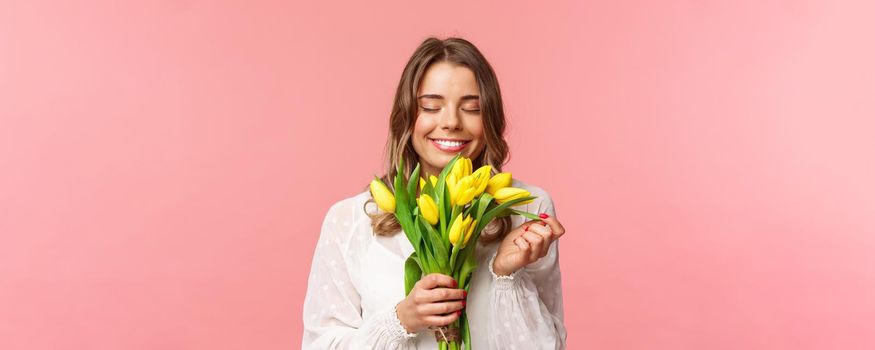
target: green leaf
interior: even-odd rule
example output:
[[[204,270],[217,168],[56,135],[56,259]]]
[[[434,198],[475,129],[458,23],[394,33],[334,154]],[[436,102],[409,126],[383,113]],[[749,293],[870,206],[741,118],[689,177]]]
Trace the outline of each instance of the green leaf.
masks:
[[[478,229],[481,229],[499,214],[507,208],[517,204],[517,203],[536,198],[538,198],[533,196],[527,196],[507,201],[499,205],[494,208],[487,211],[482,217],[482,221],[478,221]]]
[[[519,215],[533,220],[540,221],[541,221],[541,219],[539,215],[523,211],[516,210],[511,208],[507,208],[498,215],[495,217],[500,217],[514,215]]]
[[[470,275],[478,266],[475,255],[470,253],[465,256],[460,269],[459,273],[460,279],[459,281],[463,288],[467,288],[467,286],[470,281]],[[473,248],[471,251],[473,252]]]
[[[422,225],[425,229],[425,230],[433,248],[436,257],[438,257],[441,259],[449,259],[448,246],[442,241],[442,237],[439,232],[436,231],[435,228],[426,222],[422,221]]]
[[[430,179],[425,179],[425,185],[422,190],[423,192],[428,194],[436,201],[435,195],[434,192],[434,184],[433,186]]]
[[[461,272],[464,268],[466,262],[474,256],[474,252],[476,244],[475,238],[479,237],[479,234],[472,234],[471,239],[466,247],[459,251],[459,255],[457,259],[460,263],[457,262],[455,266],[453,266],[453,274],[460,276],[460,278],[469,278]]]
[[[420,253],[420,261],[422,265],[424,275],[427,274],[441,271],[439,267],[431,250],[426,247],[426,242],[422,240],[419,244],[419,248],[414,250]]]
[[[404,158],[400,156],[396,169],[396,181],[399,176],[400,176],[403,184],[407,182],[404,182],[403,174],[404,174],[403,170]],[[399,188],[395,188],[396,192],[400,189]]]
[[[493,199],[492,195],[486,192],[484,192],[480,197],[478,201],[477,212],[476,217],[478,218],[482,218],[484,213]]]
[[[466,216],[469,215],[473,215],[472,213],[476,212],[476,210],[479,204],[479,197],[475,197],[470,203],[467,208],[463,210],[463,212]]]
[[[435,259],[432,266],[442,271],[446,270],[446,252],[443,248],[443,245],[438,242],[437,243],[433,237],[437,234],[428,222],[419,216],[417,216],[417,222],[418,226],[421,230],[420,232],[423,239],[423,243],[428,251]]]
[[[405,296],[409,294],[416,282],[422,278],[422,268],[418,257],[416,252],[413,252],[407,259],[405,263],[404,274],[405,272]]]
[[[435,200],[440,212],[441,232],[444,233],[446,232],[448,220],[447,216],[451,210],[449,207],[449,196],[446,184],[446,177],[447,175],[461,155],[459,151],[449,162],[443,169],[439,175],[434,194],[435,194]]]
[[[420,241],[422,241],[428,237],[422,237],[423,230],[419,229],[421,228],[422,219],[421,214],[419,210],[420,209],[417,205],[417,207],[414,207],[413,214],[415,226],[415,231],[416,231],[418,236],[419,236]],[[413,242],[410,243],[413,244]],[[425,245],[428,246],[428,244]]]
[[[465,350],[472,350],[471,339],[471,333],[469,329],[469,324],[467,316],[466,316],[463,323],[462,330],[462,336],[464,343],[463,343]]]
[[[394,183],[396,202],[396,210],[395,215],[401,225],[403,230],[411,243],[415,247],[417,247],[421,239],[413,221],[411,204],[409,196],[405,186],[403,184],[403,173],[400,172],[395,175]],[[403,158],[401,158],[399,162],[399,171],[403,164]]]
[[[410,195],[413,200],[419,183],[420,175],[419,177],[420,169],[420,164],[418,163],[414,170],[409,179],[407,186],[407,191]]]
[[[448,219],[452,219],[456,216],[452,214],[458,214],[454,212],[455,207],[451,201],[452,198],[448,185],[445,181],[445,185],[443,188],[443,193],[444,201],[443,205],[446,213],[451,214]],[[448,222],[448,227],[451,227],[449,220]]]

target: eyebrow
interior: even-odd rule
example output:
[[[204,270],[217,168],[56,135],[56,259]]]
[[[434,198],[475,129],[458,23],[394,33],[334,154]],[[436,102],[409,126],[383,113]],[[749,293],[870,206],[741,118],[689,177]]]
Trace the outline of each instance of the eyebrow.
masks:
[[[443,99],[445,98],[441,95],[435,94],[425,94],[420,96],[416,99],[428,98],[437,99]],[[479,99],[479,95],[465,95],[460,98],[461,101],[470,100],[477,100]]]

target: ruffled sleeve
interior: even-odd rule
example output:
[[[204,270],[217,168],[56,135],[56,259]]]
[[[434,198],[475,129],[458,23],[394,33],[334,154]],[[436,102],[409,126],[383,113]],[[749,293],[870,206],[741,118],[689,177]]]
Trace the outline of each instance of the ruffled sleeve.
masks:
[[[408,333],[401,324],[393,307],[376,312],[366,319],[362,319],[361,297],[355,287],[354,270],[351,270],[350,257],[358,256],[359,252],[349,252],[351,231],[340,227],[344,220],[352,220],[351,213],[341,210],[342,206],[335,204],[330,208],[323,221],[320,234],[313,257],[303,309],[303,319],[304,329],[302,349],[413,349],[415,333]]]
[[[566,349],[566,329],[564,323],[564,317],[558,249],[558,239],[551,243],[547,255],[508,276],[497,276],[491,268],[496,255],[493,253],[487,264],[493,279],[493,295],[490,307],[489,329],[499,334],[489,337],[489,349]],[[556,215],[551,198],[545,193],[540,195],[541,200],[536,209],[538,213],[546,213],[552,217]]]

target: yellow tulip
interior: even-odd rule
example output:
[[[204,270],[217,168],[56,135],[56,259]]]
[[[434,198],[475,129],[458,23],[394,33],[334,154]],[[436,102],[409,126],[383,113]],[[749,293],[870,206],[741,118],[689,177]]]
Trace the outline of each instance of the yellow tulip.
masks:
[[[466,176],[459,180],[456,180],[456,174],[451,174],[448,178],[448,184],[450,195],[450,203],[453,205],[457,205],[464,206],[474,198],[476,189],[472,187],[474,179],[470,176]]]
[[[463,235],[468,233],[473,217],[469,215],[463,219],[464,213],[460,213],[457,217],[452,226],[450,230],[449,237],[450,243],[454,245],[462,244]]]
[[[380,179],[375,177],[370,184],[370,191],[379,208],[386,212],[393,213],[395,212],[396,201],[393,193]]]
[[[483,165],[471,174],[482,174],[489,175],[491,172],[492,167],[489,165]]]
[[[472,220],[474,221],[469,224],[468,230],[466,232],[465,237],[462,244],[463,247],[467,245],[473,233],[473,232],[477,225],[477,220]]]
[[[466,176],[470,175],[472,171],[472,163],[470,158],[460,157],[454,164],[453,170],[451,168],[451,173],[455,174],[457,179],[461,179]]]
[[[473,221],[473,217],[474,216],[468,215],[463,222],[462,233],[464,235],[468,234],[470,228]],[[460,239],[464,240],[464,237],[460,237]]]
[[[466,176],[466,178],[462,180],[458,186],[461,189],[457,192],[455,200],[455,205],[463,206],[469,203],[476,195],[477,188],[473,187],[473,178],[470,176]]]
[[[432,184],[432,187],[436,187],[437,186],[438,178],[436,176],[432,175],[430,175],[430,180]]]
[[[420,212],[425,219],[429,224],[434,225],[438,222],[438,209],[436,204],[432,198],[427,194],[422,194],[417,200]]]
[[[451,244],[456,245],[461,235],[463,228],[464,221],[463,217],[464,213],[460,213],[453,222],[449,231],[449,235],[448,237]]]
[[[445,182],[447,183],[448,189],[451,184],[454,185],[456,185],[455,184],[459,178],[457,177],[455,173],[450,173],[446,175]]]
[[[490,179],[491,173],[491,166],[485,165],[481,167],[471,175],[474,179],[472,187],[476,189],[474,197],[481,195],[487,187]]]
[[[499,189],[511,186],[512,182],[512,178],[511,173],[506,172],[502,172],[495,175],[489,180],[486,192],[494,196]]]
[[[422,191],[423,190],[426,183],[424,179],[422,178],[420,178],[419,187],[420,187],[420,191]]]
[[[458,180],[455,173],[450,173],[445,177],[446,185],[447,189],[450,194],[450,203],[453,204],[454,192],[456,191]]]
[[[497,203],[501,204],[507,201],[530,196],[530,192],[520,188],[510,187],[504,187],[497,190],[494,195],[495,199]],[[534,199],[530,199],[525,201],[517,203],[516,205],[531,203]]]

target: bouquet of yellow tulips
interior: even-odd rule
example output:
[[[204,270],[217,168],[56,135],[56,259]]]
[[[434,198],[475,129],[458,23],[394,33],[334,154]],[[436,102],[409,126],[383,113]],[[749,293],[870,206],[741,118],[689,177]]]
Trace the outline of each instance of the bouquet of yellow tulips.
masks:
[[[533,220],[540,220],[539,216],[528,212],[515,210],[512,206],[529,203],[535,199],[524,189],[511,187],[512,179],[511,174],[504,172],[491,176],[491,166],[485,165],[472,172],[471,159],[464,157],[459,153],[451,160],[438,177],[432,176],[427,180],[420,178],[420,164],[416,166],[409,179],[403,178],[403,157],[397,166],[397,174],[394,178],[394,193],[377,177],[370,183],[370,191],[380,209],[394,214],[415,250],[405,262],[405,295],[409,294],[415,284],[421,277],[431,273],[441,273],[453,277],[464,290],[468,291],[471,273],[477,268],[474,252],[477,240],[482,229],[495,218],[512,215],[522,215]],[[442,327],[435,332],[441,350],[460,350],[464,343],[465,349],[471,349],[470,333],[464,308],[460,317],[448,326]]]

